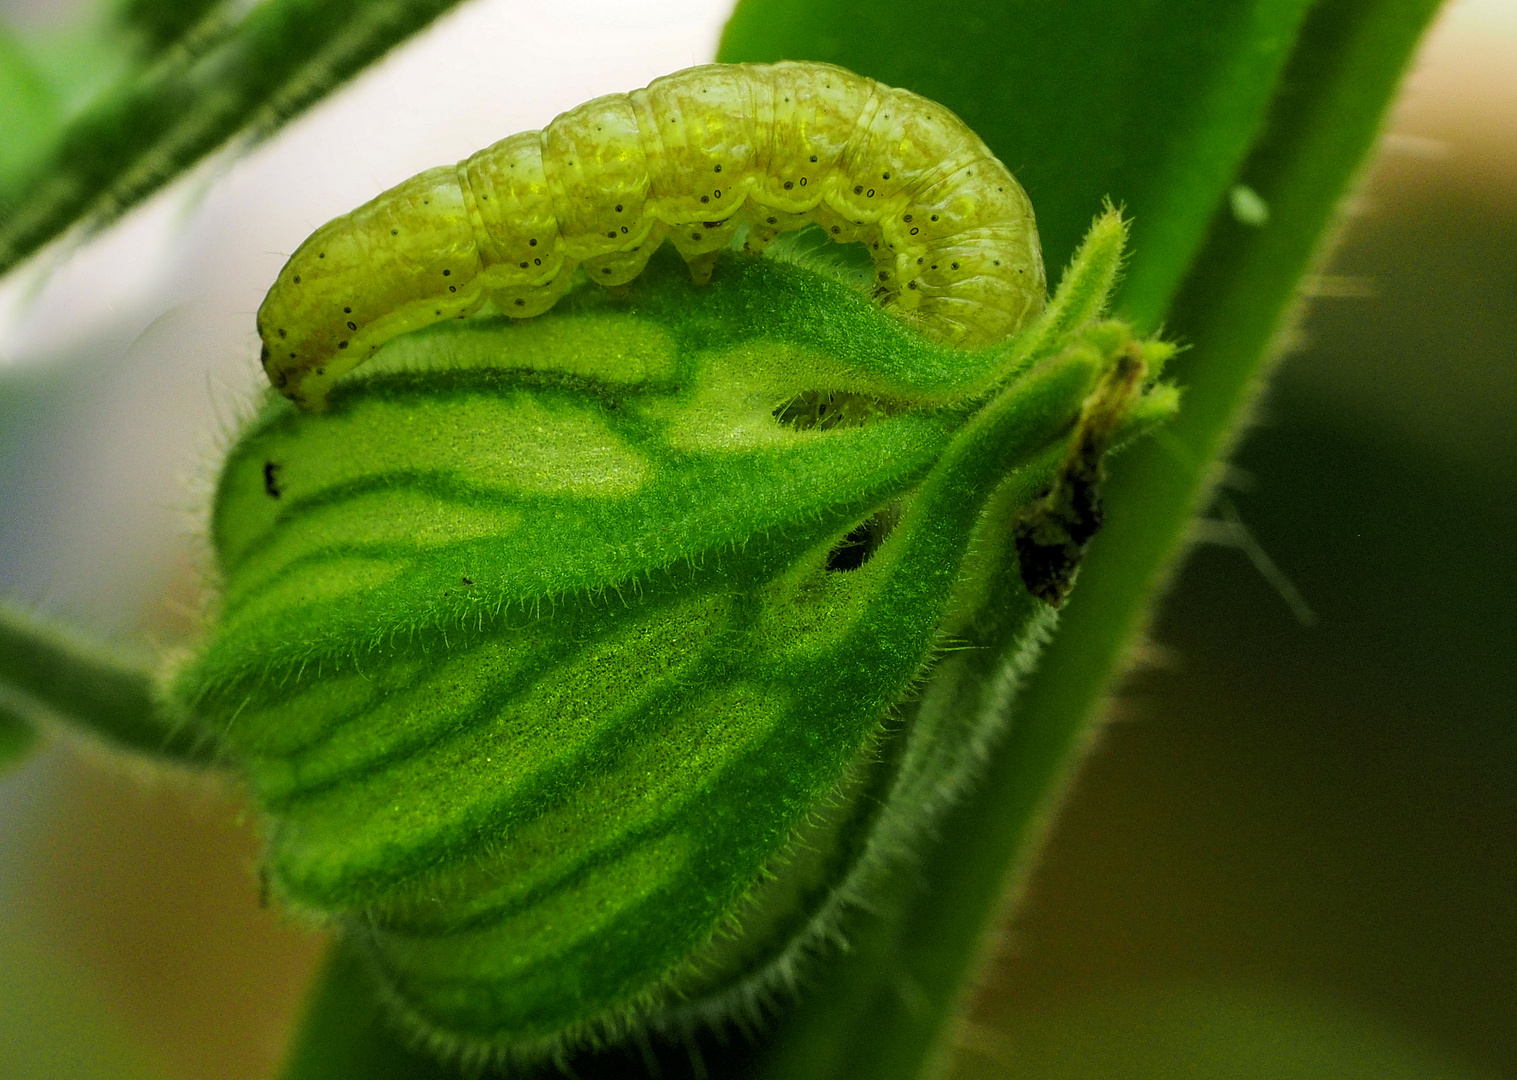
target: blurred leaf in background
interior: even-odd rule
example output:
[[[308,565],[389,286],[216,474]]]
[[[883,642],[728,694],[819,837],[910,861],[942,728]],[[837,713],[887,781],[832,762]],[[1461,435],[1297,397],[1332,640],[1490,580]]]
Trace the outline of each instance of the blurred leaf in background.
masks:
[[[268,0],[244,9],[228,0],[220,17],[212,0],[127,0],[111,20],[117,32],[107,37],[131,57],[113,84],[98,93],[60,129],[44,137],[36,133],[46,116],[42,104],[32,105],[31,119],[17,126],[37,148],[0,169],[0,181],[12,177],[9,187],[0,187],[0,272],[4,272],[70,228],[101,228],[236,136],[250,142],[263,138],[455,4],[457,0]],[[37,88],[39,81],[15,48],[17,85]],[[70,42],[87,43],[91,35],[81,33]]]
[[[991,1034],[977,1061],[966,1057],[954,1075],[956,1080],[1352,1080],[1476,1080],[1476,1074],[1426,1046],[1393,1031],[1377,1019],[1330,1002],[1294,1000],[1228,986],[1178,985],[1162,983],[1028,1016],[1022,1024]]]

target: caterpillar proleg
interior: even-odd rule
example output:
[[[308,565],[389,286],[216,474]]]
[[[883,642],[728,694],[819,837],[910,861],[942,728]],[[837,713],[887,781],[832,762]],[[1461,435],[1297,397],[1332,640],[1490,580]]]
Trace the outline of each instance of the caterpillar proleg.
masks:
[[[578,270],[605,287],[630,283],[665,239],[686,259],[697,282],[709,278],[716,256],[746,224],[748,252],[757,254],[780,233],[816,223],[836,242],[866,244],[874,257],[876,299],[935,341],[967,348],[991,344],[1014,334],[1043,308],[1045,279],[1033,211],[1024,190],[977,136],[948,109],[922,97],[823,63],[783,62],[695,67],[657,79],[644,89],[597,98],[555,118],[545,129],[512,135],[458,164],[427,170],[315,230],[284,266],[257,314],[263,365],[274,386],[302,407],[320,408],[331,385],[398,334],[476,311],[488,300],[504,314],[525,319],[545,312],[567,291]]]

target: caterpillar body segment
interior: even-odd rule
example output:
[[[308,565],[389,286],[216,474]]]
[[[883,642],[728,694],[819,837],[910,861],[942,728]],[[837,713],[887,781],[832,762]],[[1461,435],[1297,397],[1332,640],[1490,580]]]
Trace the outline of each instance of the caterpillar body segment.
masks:
[[[315,402],[337,376],[371,356],[383,343],[400,334],[477,310],[483,302],[480,255],[461,189],[450,166],[425,171],[357,209],[320,227],[298,248],[260,309],[258,321],[264,367],[275,387],[299,403]]]
[[[633,280],[665,239],[687,260],[697,282],[708,278],[716,256],[746,224],[749,252],[758,253],[779,234],[815,223],[837,242],[867,244],[875,261],[876,298],[932,339],[965,347],[979,347],[1010,337],[1042,309],[1045,281],[1033,211],[1022,187],[963,122],[937,103],[823,63],[784,63],[699,66],[656,80],[645,89],[598,98],[559,116],[542,131],[514,134],[456,165],[423,172],[315,231],[285,265],[258,314],[264,368],[279,391],[305,407],[320,407],[331,384],[397,334],[474,312],[487,300],[508,315],[524,318],[545,312],[565,293],[581,266],[590,279],[610,288]]]

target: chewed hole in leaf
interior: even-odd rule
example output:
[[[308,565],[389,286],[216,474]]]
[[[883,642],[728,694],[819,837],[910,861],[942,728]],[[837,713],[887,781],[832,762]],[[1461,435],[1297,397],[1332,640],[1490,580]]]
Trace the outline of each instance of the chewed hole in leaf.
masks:
[[[892,505],[870,516],[850,531],[828,554],[825,568],[831,572],[849,572],[862,568],[873,556],[890,534],[900,517],[900,507]]]
[[[885,410],[877,400],[862,394],[826,391],[804,391],[773,409],[773,416],[782,424],[799,431],[816,430],[828,430],[839,427],[861,426],[871,419],[885,414]]]

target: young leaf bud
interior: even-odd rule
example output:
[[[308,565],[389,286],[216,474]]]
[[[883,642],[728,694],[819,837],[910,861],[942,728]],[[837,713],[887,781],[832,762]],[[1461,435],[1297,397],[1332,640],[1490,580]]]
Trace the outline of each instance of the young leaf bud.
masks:
[[[1163,415],[1173,399],[1143,391],[1165,351],[1110,325],[1078,317],[1056,296],[1026,347],[962,351],[931,343],[835,280],[791,265],[723,256],[709,285],[695,288],[677,259],[660,257],[621,296],[579,290],[535,322],[482,319],[400,337],[332,391],[325,412],[307,413],[272,395],[230,450],[215,499],[212,532],[225,588],[213,635],[175,683],[180,700],[216,725],[266,817],[268,881],[284,904],[332,920],[365,948],[387,1000],[419,1039],[453,1052],[523,1058],[549,1056],[567,1044],[722,1015],[789,977],[794,962],[967,779],[995,723],[933,704],[958,647],[978,648],[997,670],[1022,661],[1051,623],[1052,608],[1026,591],[1016,555],[1030,514],[1071,527],[1046,493],[1093,480],[1106,447]],[[1066,273],[1067,286],[1109,280],[1121,243],[1108,243]],[[1046,577],[1067,589],[1073,558]]]

